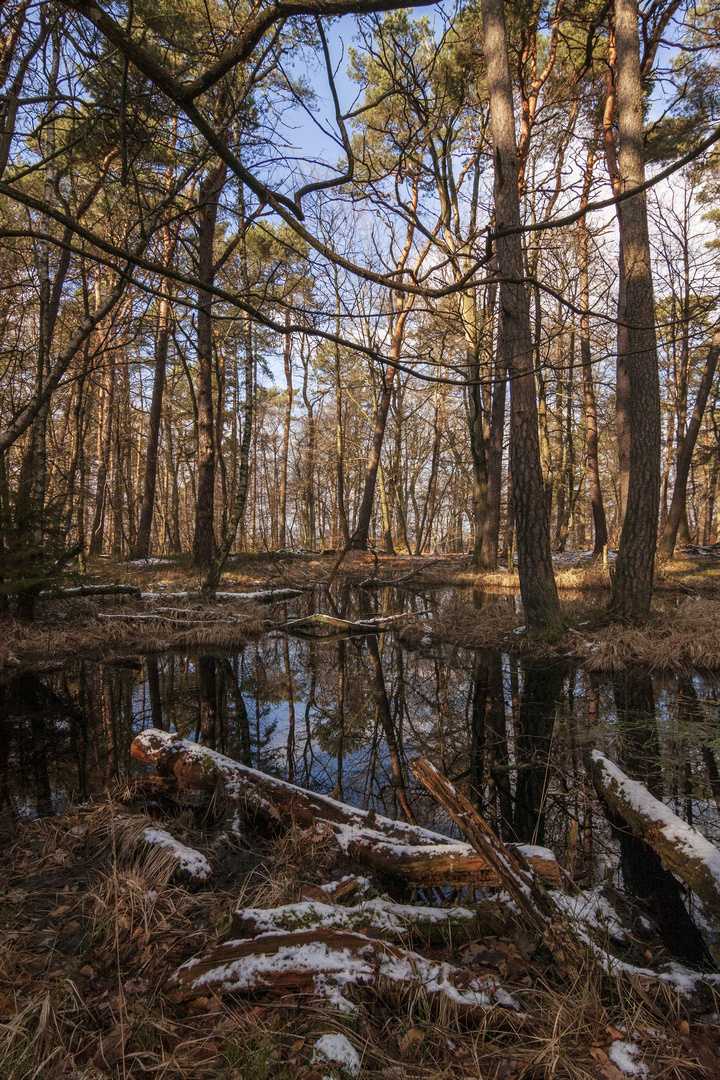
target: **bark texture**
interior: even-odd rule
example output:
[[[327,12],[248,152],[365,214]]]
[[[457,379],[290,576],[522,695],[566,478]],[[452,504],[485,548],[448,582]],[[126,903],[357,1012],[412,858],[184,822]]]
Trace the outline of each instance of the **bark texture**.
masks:
[[[623,202],[621,248],[625,279],[623,316],[627,330],[626,365],[632,409],[630,416],[630,454],[627,504],[617,559],[610,611],[622,619],[643,619],[649,614],[652,595],[660,495],[660,467],[661,445],[660,398],[653,287],[646,198],[644,192]],[[633,0],[615,0],[616,72],[616,92],[619,129],[619,163],[622,185],[625,190],[642,184],[645,180],[643,111],[637,3]]]
[[[533,630],[553,630],[561,624],[558,596],[553,573],[539,449],[537,404],[529,305],[525,285],[518,186],[519,174],[514,118],[513,94],[502,0],[482,0],[484,44],[492,122],[496,229],[500,234],[505,230],[518,230],[509,235],[499,235],[496,242],[500,287],[500,303],[504,349],[511,383],[511,452],[519,576],[527,628]]]

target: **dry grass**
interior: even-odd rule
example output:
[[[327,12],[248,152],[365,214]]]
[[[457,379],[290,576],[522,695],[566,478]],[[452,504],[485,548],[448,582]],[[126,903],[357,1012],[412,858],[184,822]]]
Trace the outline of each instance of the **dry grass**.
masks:
[[[202,848],[218,866],[236,861],[237,869],[194,893],[174,882],[171,865],[135,841],[146,819],[136,806],[115,801],[68,811],[61,818],[25,824],[2,851],[3,896],[0,923],[0,1056],[3,1080],[93,1080],[150,1077],[160,1080],[319,1080],[310,1056],[317,1037],[332,1031],[345,1033],[362,1059],[361,1080],[444,1080],[523,1077],[562,1080],[618,1080],[607,1059],[612,1045],[625,1031],[654,1075],[681,1080],[720,1075],[716,1025],[705,1023],[696,1007],[662,987],[618,984],[609,991],[588,974],[571,985],[554,983],[552,973],[510,947],[517,929],[507,920],[506,936],[482,943],[506,948],[509,960],[496,971],[522,1006],[522,1015],[493,1013],[467,1021],[450,1007],[432,1008],[421,989],[410,996],[364,995],[354,1013],[337,1013],[325,1003],[289,996],[273,1001],[199,996],[184,1002],[163,988],[168,975],[182,962],[221,939],[236,905],[276,905],[297,900],[301,883],[325,881],[333,871],[330,848],[321,835],[296,829],[249,855],[248,840],[227,837],[222,817],[204,819],[173,804],[161,824],[182,840]],[[116,817],[134,813],[118,831]],[[717,1003],[705,1002],[707,1013],[717,1012]],[[131,802],[142,790],[128,792]]]
[[[168,651],[195,651],[206,648],[229,651],[266,629],[267,610],[248,602],[230,612],[227,605],[216,607],[195,601],[183,602],[183,609],[193,613],[187,616],[177,614],[147,618],[151,610],[125,598],[107,597],[102,604],[90,598],[68,601],[53,601],[47,622],[25,623],[6,616],[0,623],[0,668],[21,664],[41,668],[47,665],[53,666],[65,657],[80,657],[107,661],[134,654],[158,653]],[[133,614],[143,615],[142,619],[134,621]],[[104,618],[105,614],[120,617]]]
[[[573,631],[573,651],[586,667],[603,672],[617,671],[636,666],[655,672],[666,671],[717,670],[720,666],[720,599],[698,598],[687,598],[678,602],[656,601],[650,620],[642,627],[597,624],[593,629]]]

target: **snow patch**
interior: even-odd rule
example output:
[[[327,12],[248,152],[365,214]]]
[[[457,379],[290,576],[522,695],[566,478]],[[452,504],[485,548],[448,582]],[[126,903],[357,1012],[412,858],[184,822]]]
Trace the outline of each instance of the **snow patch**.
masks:
[[[155,845],[171,851],[176,859],[179,869],[185,872],[194,879],[203,881],[212,876],[212,870],[205,856],[200,852],[181,843],[164,830],[153,828],[147,828],[143,830],[142,837],[148,844]]]
[[[314,1063],[338,1065],[344,1076],[350,1079],[358,1076],[360,1069],[360,1059],[356,1051],[345,1035],[337,1033],[323,1035],[314,1045],[311,1061]]]
[[[649,1070],[646,1064],[634,1060],[640,1053],[640,1049],[636,1044],[617,1039],[612,1044],[608,1052],[609,1059],[623,1074],[633,1076],[643,1076],[648,1074]]]

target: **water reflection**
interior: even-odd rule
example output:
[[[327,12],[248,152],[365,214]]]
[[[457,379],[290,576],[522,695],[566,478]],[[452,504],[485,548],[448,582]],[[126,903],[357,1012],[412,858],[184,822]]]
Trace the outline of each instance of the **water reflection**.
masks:
[[[652,903],[655,869],[632,850],[631,839],[594,817],[584,762],[589,749],[599,746],[712,839],[720,839],[720,777],[718,767],[718,686],[697,677],[658,678],[640,672],[612,682],[565,663],[520,662],[500,653],[440,645],[407,647],[394,633],[307,641],[277,632],[228,655],[148,656],[116,665],[77,661],[49,674],[17,673],[0,684],[0,806],[4,815],[43,815],[57,811],[69,799],[82,799],[138,769],[128,754],[133,737],[147,725],[175,731],[252,765],[359,805],[449,832],[449,823],[412,778],[410,763],[421,752],[465,790],[504,839],[549,845],[575,877],[586,883],[621,864],[627,879]]]

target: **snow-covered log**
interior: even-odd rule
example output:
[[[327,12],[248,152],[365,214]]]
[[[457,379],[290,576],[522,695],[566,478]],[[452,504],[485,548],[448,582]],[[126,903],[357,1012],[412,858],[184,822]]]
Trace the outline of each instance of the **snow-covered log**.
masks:
[[[387,875],[423,886],[493,886],[498,884],[497,876],[484,858],[469,844],[453,840],[447,836],[355,808],[324,795],[314,793],[251,768],[193,742],[156,729],[148,729],[135,738],[131,748],[132,757],[155,767],[162,775],[175,775],[182,787],[212,792],[221,787],[227,796],[240,802],[248,812],[267,822],[286,827],[296,824],[305,827],[325,825],[334,837],[340,853],[347,858]],[[560,868],[552,853],[546,849],[528,849],[529,860],[539,877],[550,885],[559,886],[561,879]]]
[[[192,960],[181,966],[169,980],[168,988],[189,992],[295,993],[328,999],[337,1007],[346,1011],[353,1008],[350,998],[365,987],[382,992],[423,990],[430,1000],[443,999],[464,1014],[482,1014],[495,1007],[517,1009],[517,1004],[492,977],[474,977],[465,969],[443,962],[434,961],[390,943],[353,932],[319,927],[293,932],[268,933],[253,939],[231,940],[213,949],[204,957]]]
[[[622,770],[598,750],[591,754],[593,780],[598,794],[614,816],[621,818],[630,830],[657,852],[665,868],[678,875],[700,898],[707,909],[716,915],[720,915],[720,850],[695,829],[676,815],[663,803],[657,799],[640,783],[629,778]]]
[[[286,601],[302,596],[304,590],[295,588],[277,588],[279,589],[258,590],[247,592],[217,592],[213,594],[205,594],[201,590],[173,592],[141,592],[137,590],[138,595],[145,601],[161,600],[166,601],[193,598],[207,600],[254,602],[261,604],[272,604]]]
[[[128,595],[137,598],[141,598],[141,591],[139,587],[127,584],[114,584],[110,585],[83,585],[72,587],[55,587],[40,591],[39,596],[44,599],[72,599],[85,596],[114,595]]]

